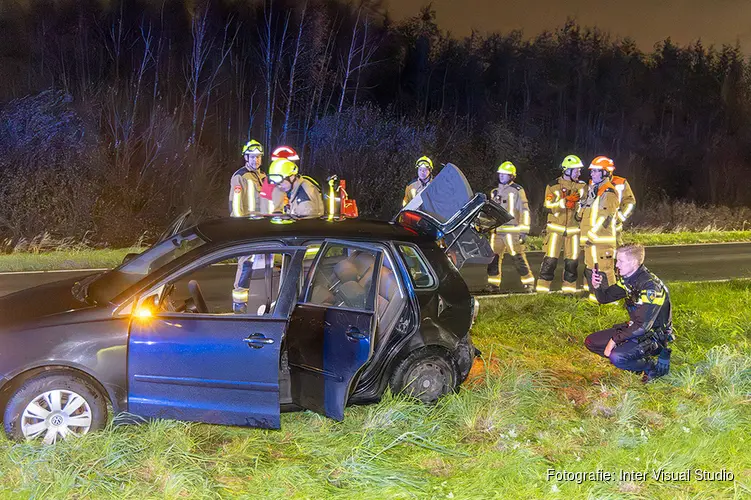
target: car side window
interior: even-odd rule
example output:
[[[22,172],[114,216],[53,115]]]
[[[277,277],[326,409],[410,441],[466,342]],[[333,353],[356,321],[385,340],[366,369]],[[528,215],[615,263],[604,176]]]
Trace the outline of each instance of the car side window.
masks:
[[[242,314],[259,316],[272,314],[281,288],[281,272],[283,263],[289,264],[289,256],[279,253],[249,253],[207,264],[164,284],[158,296],[157,313],[182,313],[189,314],[194,313],[218,315]]]
[[[428,264],[421,252],[416,248],[410,245],[399,245],[398,247],[411,278],[415,288],[432,288],[435,284],[435,280]]]
[[[325,247],[325,254],[321,256],[306,289],[306,302],[310,304],[366,310],[372,309],[372,304],[368,304],[368,300],[375,285],[377,252],[366,249],[349,247],[338,244],[332,244]]]

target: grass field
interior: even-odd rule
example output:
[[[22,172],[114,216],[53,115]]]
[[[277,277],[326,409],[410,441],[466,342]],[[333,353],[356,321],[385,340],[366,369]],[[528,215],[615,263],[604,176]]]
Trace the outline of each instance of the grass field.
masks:
[[[711,243],[746,242],[751,241],[751,231],[716,231],[694,232],[684,231],[686,232],[670,232],[666,233],[650,232],[627,232],[623,234],[624,243],[640,243],[647,246],[662,245],[679,245]],[[532,236],[527,238],[527,250],[541,250],[543,246],[543,242],[544,238],[540,236]]]
[[[619,372],[583,348],[585,334],[624,320],[622,307],[591,305],[588,301],[557,295],[484,299],[473,335],[487,362],[458,393],[444,398],[436,406],[424,406],[400,397],[388,396],[380,404],[349,408],[342,424],[308,412],[284,414],[280,432],[162,421],[140,426],[114,426],[106,431],[49,447],[33,444],[13,444],[0,437],[0,496],[4,498],[444,498],[749,498],[751,492],[751,311],[751,281],[671,285],[678,339],[673,346],[673,369],[667,377],[643,386],[636,375]],[[648,480],[566,482],[547,478],[548,470],[579,472],[647,471]],[[655,481],[650,472],[661,469],[671,472],[700,469],[732,472],[735,481]]]
[[[144,249],[132,248],[123,249],[109,249],[95,250],[91,249],[56,251],[39,253],[22,252],[0,255],[0,272],[36,271],[67,269],[111,268],[120,264],[127,253],[140,251]],[[751,231],[710,231],[706,232],[656,233],[624,233],[624,242],[637,242],[647,245],[677,245],[703,243],[738,242],[751,241]],[[543,243],[543,237],[533,236],[527,239],[528,250],[541,250]]]

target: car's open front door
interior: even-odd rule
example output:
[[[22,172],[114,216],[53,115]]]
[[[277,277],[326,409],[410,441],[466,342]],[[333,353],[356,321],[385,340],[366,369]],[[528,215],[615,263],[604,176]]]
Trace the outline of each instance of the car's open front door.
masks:
[[[369,246],[329,240],[322,245],[298,303],[293,312],[286,336],[290,374],[292,399],[294,404],[342,421],[347,401],[356,384],[360,371],[372,355],[376,325],[375,304],[379,273],[383,257],[381,251]]]

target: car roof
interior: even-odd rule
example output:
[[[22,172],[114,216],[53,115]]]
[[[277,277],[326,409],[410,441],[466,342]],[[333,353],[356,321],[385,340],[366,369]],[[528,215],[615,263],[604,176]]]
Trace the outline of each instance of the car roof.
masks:
[[[227,217],[199,223],[195,229],[205,239],[214,243],[228,243],[266,237],[275,238],[302,237],[388,241],[393,240],[412,242],[417,244],[435,242],[433,238],[413,231],[393,222],[370,220],[357,218],[351,219],[304,218],[300,219],[285,216],[279,217],[240,218]]]

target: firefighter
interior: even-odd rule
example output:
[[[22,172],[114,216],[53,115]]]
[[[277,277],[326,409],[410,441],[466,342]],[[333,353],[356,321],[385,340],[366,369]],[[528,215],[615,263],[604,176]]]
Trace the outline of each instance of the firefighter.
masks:
[[[592,291],[591,276],[593,270],[598,269],[600,273],[604,275],[604,284],[606,288],[615,283],[614,264],[616,241],[616,228],[618,205],[618,198],[615,188],[610,179],[611,173],[615,168],[613,160],[604,156],[599,156],[593,159],[589,167],[591,179],[588,186],[587,195],[580,200],[577,218],[580,222],[581,241],[584,248],[585,268],[584,275],[590,291],[589,298],[594,302],[598,302]]]
[[[415,166],[417,170],[417,179],[408,184],[405,190],[403,201],[403,206],[405,206],[422,191],[429,185],[432,179],[433,163],[431,159],[426,156],[422,156],[416,161]]]
[[[578,263],[580,230],[576,215],[580,199],[584,196],[586,184],[579,180],[583,166],[581,159],[574,155],[567,155],[560,164],[564,174],[548,184],[545,194],[544,208],[549,211],[547,216],[546,235],[544,243],[544,255],[541,265],[536,288],[537,292],[549,292],[558,262],[559,255],[563,246],[564,259],[562,292],[567,293],[575,293],[578,274]]]
[[[636,200],[633,192],[627,180],[623,177],[613,175],[611,181],[618,195],[619,202],[619,206],[617,214],[618,219],[616,223],[616,234],[619,246],[621,243],[621,236],[624,223],[633,213],[636,204]]]
[[[624,298],[630,321],[589,335],[585,341],[585,346],[592,352],[608,358],[613,365],[620,369],[644,374],[642,381],[646,382],[660,376],[667,374],[669,370],[671,352],[667,343],[673,340],[671,303],[668,288],[644,266],[644,247],[640,245],[626,245],[618,248],[617,253],[616,266],[619,275],[617,281],[609,286],[605,286],[602,273],[594,272],[591,279],[592,288],[599,303],[611,303]],[[658,355],[657,361],[653,358]]]
[[[325,215],[325,210],[320,188],[311,178],[299,175],[298,166],[292,161],[282,158],[272,162],[269,168],[269,182],[273,184],[282,192],[286,194],[287,202],[282,212],[301,217],[317,217]]]
[[[250,217],[271,214],[274,210],[274,202],[261,197],[261,193],[267,180],[267,176],[261,169],[263,153],[263,147],[257,140],[251,140],[244,145],[242,152],[245,164],[233,174],[230,181],[229,204],[230,217]],[[236,275],[232,295],[234,313],[246,313],[249,291],[249,286],[253,269],[262,268],[265,264],[264,256],[256,256],[250,260],[247,256],[241,256],[238,260]]]
[[[508,223],[497,228],[491,236],[491,245],[496,255],[488,270],[489,275],[488,280],[491,290],[497,290],[501,282],[501,264],[505,253],[510,254],[516,269],[520,276],[525,291],[531,290],[534,281],[525,252],[524,241],[530,229],[530,214],[528,201],[524,189],[518,184],[513,182],[516,176],[516,167],[511,161],[505,161],[497,169],[499,183],[497,188],[493,189],[490,196],[493,201],[499,204],[509,212],[514,218]]]

